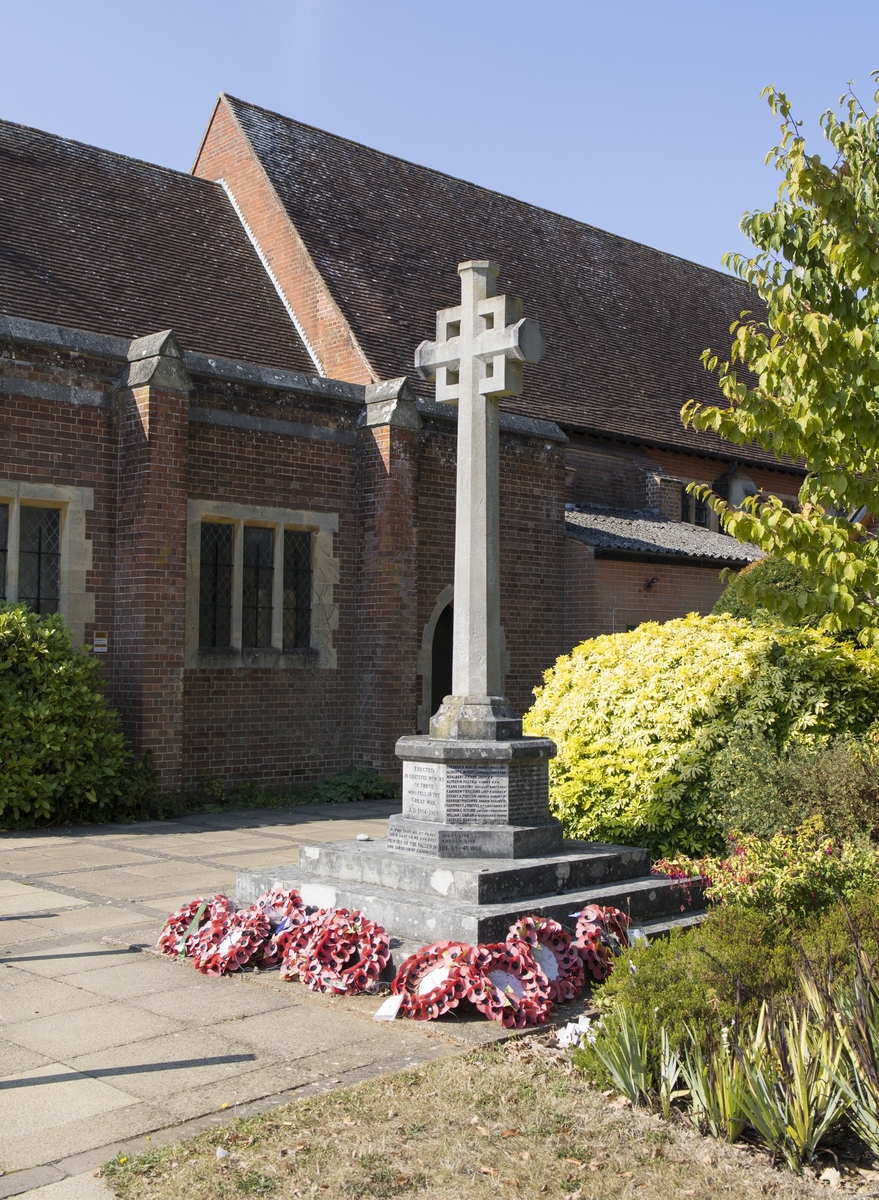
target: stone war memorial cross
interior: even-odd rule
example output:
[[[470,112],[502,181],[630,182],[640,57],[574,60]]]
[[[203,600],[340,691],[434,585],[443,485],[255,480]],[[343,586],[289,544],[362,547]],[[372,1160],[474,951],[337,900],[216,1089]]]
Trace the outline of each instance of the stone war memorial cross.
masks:
[[[458,405],[458,452],[454,578],[455,604],[453,664],[453,703],[445,706],[431,728],[441,737],[495,737],[500,722],[501,736],[510,736],[509,722],[513,717],[502,697],[504,688],[500,612],[499,515],[499,397],[522,394],[524,363],[538,363],[546,347],[537,321],[522,317],[522,302],[514,297],[495,295],[498,264],[478,259],[460,264],[462,304],[437,312],[437,341],[421,343],[415,353],[415,365],[422,377],[436,380],[436,401]]]
[[[462,304],[437,312],[437,341],[421,343],[415,354],[416,366],[422,376],[436,379],[437,401],[458,404],[457,470],[452,693],[431,720],[429,737],[402,737],[396,750],[403,763],[403,814],[389,823],[388,847],[446,857],[498,856],[511,857],[544,852],[561,844],[561,829],[548,813],[548,760],[556,748],[546,739],[522,738],[521,725],[504,696],[502,632],[500,618],[499,501],[499,397],[522,392],[524,364],[540,361],[545,343],[537,321],[522,316],[522,302],[514,297],[496,295],[497,263],[475,259],[459,265]]]
[[[648,875],[649,855],[644,849],[563,840],[561,825],[549,812],[548,766],[557,749],[550,739],[523,736],[521,724],[504,696],[503,643],[500,615],[499,508],[499,397],[522,393],[524,365],[541,361],[545,343],[537,321],[523,316],[521,300],[495,294],[499,265],[486,259],[460,263],[461,304],[437,312],[437,340],[420,344],[414,359],[421,376],[436,380],[436,400],[458,405],[457,482],[454,581],[453,690],[432,718],[428,736],[401,736],[395,750],[403,765],[403,812],[389,817],[387,839],[345,841],[302,847],[297,875],[259,872],[239,874],[239,899],[245,899],[273,883],[288,887],[295,881],[306,904],[361,910],[405,942],[425,943],[445,939],[476,943],[503,940],[512,921],[525,913],[542,913],[570,926],[574,910],[592,902],[626,905],[634,892],[656,898],[657,882]]]

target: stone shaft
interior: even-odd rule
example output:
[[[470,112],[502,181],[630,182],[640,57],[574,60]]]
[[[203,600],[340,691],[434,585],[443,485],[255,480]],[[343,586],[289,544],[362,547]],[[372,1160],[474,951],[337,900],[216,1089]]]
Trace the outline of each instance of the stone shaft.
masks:
[[[421,375],[436,380],[438,401],[458,404],[458,442],[455,561],[455,608],[452,691],[458,705],[493,706],[484,734],[500,715],[513,718],[503,700],[503,651],[500,617],[499,510],[499,396],[522,392],[522,363],[540,361],[544,341],[535,321],[521,318],[521,302],[515,298],[495,295],[499,264],[489,260],[471,260],[460,264],[461,305],[437,312],[437,340],[420,344],[414,358]],[[437,731],[448,736],[480,736],[448,725]],[[494,730],[494,736],[510,736],[511,729]]]
[[[478,360],[470,359],[471,387],[463,388],[458,410],[458,441],[455,561],[455,612],[452,685],[454,696],[502,696],[504,689],[500,612],[499,539],[499,416],[497,399],[478,394],[476,373]]]

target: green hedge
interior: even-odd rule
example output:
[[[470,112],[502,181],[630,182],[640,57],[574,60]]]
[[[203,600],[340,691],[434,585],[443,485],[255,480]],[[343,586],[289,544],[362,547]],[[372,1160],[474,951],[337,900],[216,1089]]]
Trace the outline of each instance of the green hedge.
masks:
[[[559,747],[551,766],[551,804],[570,837],[649,846],[658,855],[708,852],[721,846],[724,829],[716,794],[711,793],[713,759],[735,736],[767,739],[778,755],[797,745],[822,745],[838,734],[862,735],[879,716],[879,653],[836,641],[818,631],[716,616],[691,616],[663,624],[647,623],[630,632],[588,640],[555,663],[524,722],[528,733],[551,737]]]
[[[41,617],[22,606],[1,605],[0,614],[0,826],[33,825],[60,819],[103,820],[130,787],[129,760],[117,717],[100,691],[97,662],[86,652],[75,648],[63,619],[56,615]]]

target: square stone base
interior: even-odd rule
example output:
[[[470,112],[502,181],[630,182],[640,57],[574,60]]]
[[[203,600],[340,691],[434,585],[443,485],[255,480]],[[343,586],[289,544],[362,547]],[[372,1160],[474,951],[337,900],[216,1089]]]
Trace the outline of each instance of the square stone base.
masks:
[[[549,814],[548,761],[555,753],[555,746],[549,739],[525,737],[504,741],[443,739],[434,737],[404,737],[397,742],[396,753],[403,761],[403,813],[389,821],[388,848],[398,851],[459,859],[484,856],[518,858],[559,852],[562,842],[561,824]]]

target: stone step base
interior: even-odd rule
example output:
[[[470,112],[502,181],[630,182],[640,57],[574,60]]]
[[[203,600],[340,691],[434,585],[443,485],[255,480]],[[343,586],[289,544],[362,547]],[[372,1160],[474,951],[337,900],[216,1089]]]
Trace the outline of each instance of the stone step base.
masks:
[[[405,853],[391,849],[384,838],[366,842],[353,840],[301,847],[299,872],[334,883],[356,884],[370,888],[379,887],[446,901],[460,901],[479,904],[518,902],[524,897],[566,892],[644,876],[649,871],[650,859],[647,849],[565,840],[560,851],[535,857],[515,859],[493,857],[438,860],[430,855]]]
[[[409,818],[405,813],[391,816],[388,822],[387,848],[398,853],[446,859],[469,860],[482,856],[487,856],[514,860],[558,853],[564,844],[561,823],[553,817],[534,825],[488,824],[453,824]]]
[[[642,931],[651,941],[656,938],[668,936],[675,929],[688,929],[697,925],[706,917],[705,910],[689,910],[684,914],[680,913],[650,920],[635,921],[633,927]],[[390,940],[392,956],[390,968],[382,978],[391,979],[403,962],[427,943],[421,939],[403,938],[393,935]],[[569,932],[573,932],[574,921],[568,921]]]
[[[397,890],[313,875],[301,869],[283,868],[277,871],[264,870],[239,872],[238,901],[249,902],[268,886],[298,887],[306,904],[361,910],[398,938],[421,945],[444,939],[472,942],[503,941],[510,925],[520,916],[533,913],[551,917],[572,930],[578,913],[586,904],[612,905],[629,914],[636,925],[651,924],[668,928],[682,917],[694,915],[684,905],[682,892],[670,880],[649,876],[548,894],[526,895],[499,903],[483,904]]]

